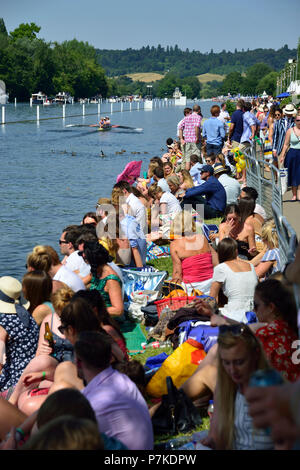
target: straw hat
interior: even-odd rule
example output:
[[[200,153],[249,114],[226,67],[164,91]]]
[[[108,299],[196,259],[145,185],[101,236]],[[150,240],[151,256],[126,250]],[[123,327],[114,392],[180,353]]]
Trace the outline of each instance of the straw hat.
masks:
[[[227,168],[223,167],[223,165],[221,164],[217,164],[214,168],[214,175],[220,174],[223,173],[227,173]]]
[[[30,306],[30,302],[23,300],[20,298],[22,291],[22,286],[20,282],[16,279],[12,277],[8,276],[4,276],[0,278],[0,313],[17,313],[15,304],[22,305],[26,310]]]
[[[292,116],[296,114],[296,109],[293,104],[287,104],[283,109],[284,114]]]

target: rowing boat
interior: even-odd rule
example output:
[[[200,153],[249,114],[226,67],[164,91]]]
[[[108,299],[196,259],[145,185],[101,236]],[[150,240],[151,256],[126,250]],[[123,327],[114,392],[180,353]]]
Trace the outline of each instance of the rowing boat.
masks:
[[[99,127],[98,130],[101,131],[107,131],[111,130],[112,126],[110,125],[106,125],[108,126]]]

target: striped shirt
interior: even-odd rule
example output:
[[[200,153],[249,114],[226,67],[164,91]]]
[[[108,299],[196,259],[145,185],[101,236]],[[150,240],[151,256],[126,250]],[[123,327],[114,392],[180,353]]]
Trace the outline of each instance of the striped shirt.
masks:
[[[200,130],[201,128],[201,123],[202,117],[196,113],[194,111],[192,114],[188,115],[179,123],[178,128],[183,130],[184,132],[184,138],[185,142],[191,142],[196,143],[197,139],[195,129],[195,127],[199,127]],[[200,134],[199,137],[200,139]]]
[[[235,403],[234,432],[234,450],[270,450],[274,448],[273,442],[264,430],[258,430],[253,427],[252,419],[249,414],[248,409],[248,404],[244,396],[238,391],[236,396]]]
[[[273,248],[275,249],[268,250],[264,255],[261,261],[262,262],[275,261],[270,269],[266,274],[266,278],[270,276],[272,274],[276,272],[282,271],[283,268],[282,263],[280,257],[280,253],[278,248]]]
[[[293,118],[289,118],[285,117],[280,119],[274,123],[273,138],[273,143],[272,150],[276,150],[278,156],[281,152],[283,147],[286,134],[287,130],[295,125],[294,120]]]

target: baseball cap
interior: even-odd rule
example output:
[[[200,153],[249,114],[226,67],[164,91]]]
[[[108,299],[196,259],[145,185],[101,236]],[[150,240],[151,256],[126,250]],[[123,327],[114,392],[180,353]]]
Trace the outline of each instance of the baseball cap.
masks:
[[[200,173],[207,172],[209,172],[211,176],[212,175],[214,174],[214,168],[210,165],[205,165],[201,168]]]

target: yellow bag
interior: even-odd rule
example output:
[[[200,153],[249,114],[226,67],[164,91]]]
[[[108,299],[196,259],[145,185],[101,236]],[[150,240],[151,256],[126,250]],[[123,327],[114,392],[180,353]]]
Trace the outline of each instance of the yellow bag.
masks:
[[[180,346],[165,360],[160,368],[151,379],[146,388],[148,394],[153,397],[160,397],[167,393],[166,381],[166,377],[170,376],[175,386],[178,388],[194,373],[200,363],[206,355],[202,344],[193,339],[190,338]]]

